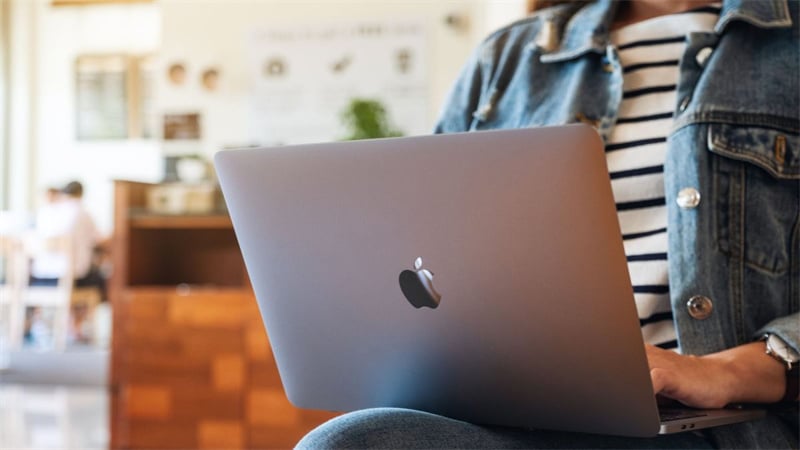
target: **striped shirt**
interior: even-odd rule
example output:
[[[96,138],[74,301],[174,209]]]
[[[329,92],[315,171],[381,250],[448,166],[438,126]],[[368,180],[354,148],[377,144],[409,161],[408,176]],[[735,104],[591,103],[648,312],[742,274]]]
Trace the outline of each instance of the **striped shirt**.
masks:
[[[679,62],[685,51],[687,33],[712,31],[721,9],[716,5],[677,14],[661,16],[620,28],[611,34],[611,41],[617,48],[623,72],[623,96],[618,115],[617,125],[610,134],[606,148],[607,161],[639,317],[645,342],[665,348],[677,349],[678,345],[669,296],[667,253],[667,211],[664,189],[664,165],[667,139],[672,123],[676,100],[676,87],[679,77]]]

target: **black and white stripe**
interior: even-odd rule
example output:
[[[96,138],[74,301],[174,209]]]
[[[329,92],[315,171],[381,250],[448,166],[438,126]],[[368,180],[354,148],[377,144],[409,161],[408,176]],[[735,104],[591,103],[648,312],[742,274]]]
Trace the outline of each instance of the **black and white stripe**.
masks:
[[[712,30],[720,11],[719,7],[710,6],[683,13],[658,17],[616,30],[611,37],[617,48],[623,72],[623,93],[616,126],[611,132],[606,147],[606,155],[641,327],[646,342],[665,348],[674,349],[678,346],[669,296],[667,240],[667,212],[664,189],[664,166],[667,138],[672,125],[676,99],[676,84],[679,77],[679,62],[685,50],[687,33]]]

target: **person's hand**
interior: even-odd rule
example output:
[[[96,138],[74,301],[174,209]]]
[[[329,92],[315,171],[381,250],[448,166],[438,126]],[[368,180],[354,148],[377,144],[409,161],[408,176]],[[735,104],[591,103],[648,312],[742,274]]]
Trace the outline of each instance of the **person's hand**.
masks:
[[[646,349],[654,391],[657,395],[678,401],[684,405],[700,408],[720,408],[730,403],[725,388],[731,381],[729,372],[716,360],[693,356],[679,354],[647,344]]]
[[[687,406],[701,408],[720,408],[732,403],[770,403],[778,401],[782,397],[785,386],[785,368],[778,362],[764,353],[764,344],[760,341],[704,356],[682,355],[647,344],[646,349],[654,391],[658,395],[675,400]]]

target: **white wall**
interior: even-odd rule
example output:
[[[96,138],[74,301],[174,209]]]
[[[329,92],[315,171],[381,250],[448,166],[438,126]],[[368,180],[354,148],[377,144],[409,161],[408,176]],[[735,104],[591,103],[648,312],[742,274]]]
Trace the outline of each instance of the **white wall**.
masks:
[[[78,179],[85,183],[85,202],[103,231],[110,232],[112,225],[113,200],[112,179],[159,180],[162,169],[160,147],[156,141],[133,140],[119,141],[76,141],[75,106],[75,81],[74,70],[76,58],[84,54],[140,54],[157,52],[161,41],[160,11],[157,4],[118,4],[88,7],[51,7],[48,0],[30,0],[37,2],[35,61],[35,130],[31,154],[34,158],[34,201],[40,196],[42,189],[49,185],[61,185],[72,179]]]
[[[6,112],[8,103],[7,68],[7,62],[9,49],[7,36],[9,19],[7,11],[7,0],[0,0],[0,210],[7,208],[9,203],[8,192],[9,188],[8,179],[9,174],[8,165],[10,159],[7,144],[7,117]]]
[[[45,186],[62,184],[71,179],[80,179],[86,184],[86,203],[104,231],[111,232],[113,210],[112,180],[117,178],[158,181],[162,171],[162,146],[161,142],[139,140],[88,142],[75,139],[75,90],[74,67],[76,57],[85,54],[123,53],[135,54],[156,53],[159,61],[184,60],[196,68],[210,63],[220,66],[224,72],[222,88],[225,94],[212,98],[196,97],[190,90],[179,93],[163,91],[156,84],[156,105],[161,112],[193,106],[204,111],[204,139],[200,145],[209,155],[224,145],[244,144],[247,134],[246,32],[253,27],[272,24],[317,23],[334,20],[379,19],[402,17],[421,19],[428,24],[431,46],[429,53],[430,96],[428,119],[432,123],[451,84],[463,63],[478,41],[491,30],[522,15],[525,0],[161,0],[151,4],[116,4],[86,7],[50,7],[50,0],[12,0],[12,35],[10,87],[11,113],[9,117],[10,163],[9,197],[11,209],[33,209]],[[444,25],[445,18],[451,13],[466,18],[467,27],[459,29]]]
[[[427,121],[432,126],[445,96],[459,70],[476,43],[485,34],[487,6],[508,7],[519,0],[492,2],[477,0],[312,0],[162,0],[163,40],[158,65],[156,90],[159,105],[166,111],[200,111],[203,122],[203,139],[193,151],[210,155],[223,147],[249,144],[251,122],[248,117],[251,105],[247,98],[252,90],[250,85],[251,63],[248,52],[249,34],[256,28],[270,26],[313,25],[358,20],[413,19],[425,24],[429,43],[427,67],[430,82]],[[223,71],[219,93],[210,94],[202,91],[197,82],[198,72],[209,66],[219,66]],[[169,85],[164,74],[172,62],[183,62],[188,66],[190,83],[179,88]],[[451,14],[463,19],[467,26],[460,28],[446,25],[446,19]]]
[[[9,21],[12,26],[8,33],[9,41],[7,65],[9,65],[7,86],[9,107],[7,135],[8,157],[4,163],[8,163],[7,171],[9,179],[4,181],[8,191],[8,208],[17,211],[23,211],[29,208],[31,187],[34,176],[33,160],[31,156],[31,139],[33,134],[32,121],[33,107],[31,99],[35,98],[34,89],[34,58],[29,50],[34,47],[35,38],[36,8],[34,3],[16,1],[11,5]]]
[[[484,0],[484,12],[485,18],[482,29],[483,33],[488,33],[503,26],[511,23],[523,17],[527,14],[527,0]]]

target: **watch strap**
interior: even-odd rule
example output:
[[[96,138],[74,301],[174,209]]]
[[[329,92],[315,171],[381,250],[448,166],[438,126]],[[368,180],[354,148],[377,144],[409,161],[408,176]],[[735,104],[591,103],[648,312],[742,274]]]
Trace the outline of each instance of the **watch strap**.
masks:
[[[790,370],[786,372],[786,387],[784,395],[781,401],[784,402],[793,402],[797,401],[800,390],[800,365],[794,364]]]
[[[785,342],[777,336],[767,333],[762,336],[762,340],[766,343],[766,354],[770,356],[785,365],[786,369],[786,379],[785,392],[780,402],[796,402],[800,393],[800,362],[796,356],[791,360],[775,352],[770,345],[770,338],[776,338],[782,342],[785,346]]]

